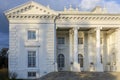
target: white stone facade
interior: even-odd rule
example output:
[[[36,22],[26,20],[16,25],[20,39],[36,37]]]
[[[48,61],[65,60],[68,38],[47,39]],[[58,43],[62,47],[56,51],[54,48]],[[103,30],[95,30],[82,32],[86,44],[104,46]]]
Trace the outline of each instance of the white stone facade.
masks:
[[[77,72],[86,71],[96,71],[100,72],[107,71],[114,71],[119,72],[120,70],[120,51],[119,47],[120,43],[120,35],[119,37],[120,31],[120,14],[109,14],[103,9],[99,7],[96,7],[93,11],[89,12],[82,12],[77,10],[79,9],[74,9],[71,7],[68,9],[64,9],[64,11],[55,11],[49,8],[50,7],[45,7],[35,2],[31,1],[26,3],[15,8],[9,10],[5,12],[5,14],[9,22],[9,72],[15,73],[18,75],[17,78],[30,79],[34,78],[38,78],[51,72],[58,71],[73,71]],[[35,63],[35,67],[28,67],[28,51],[35,51]],[[31,31],[35,31],[35,40],[28,40],[28,33],[29,29]],[[62,54],[60,58],[58,59],[59,54]],[[60,38],[61,42],[60,43],[60,45],[58,39]],[[62,62],[65,64],[60,64],[58,63]],[[34,73],[29,73],[29,72],[33,72]]]

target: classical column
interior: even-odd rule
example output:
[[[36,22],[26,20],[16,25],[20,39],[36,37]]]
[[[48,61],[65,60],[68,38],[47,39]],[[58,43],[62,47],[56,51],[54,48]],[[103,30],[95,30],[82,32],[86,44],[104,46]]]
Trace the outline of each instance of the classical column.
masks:
[[[98,28],[100,27],[96,28],[96,60],[97,58],[96,63],[96,71],[101,72],[103,71],[103,66],[101,62],[101,51],[100,38],[100,28]]]
[[[78,27],[75,27],[74,30],[74,58],[73,67],[73,71],[78,72],[80,72],[80,65],[78,63]]]
[[[70,71],[72,71],[73,63],[73,30],[71,30],[73,29],[69,30],[69,55],[70,67]]]
[[[89,59],[88,50],[89,49],[88,44],[89,44],[88,41],[88,32],[84,32],[84,66],[85,64],[84,69],[86,71],[90,70],[89,69],[89,65],[88,67],[89,61],[88,63]]]

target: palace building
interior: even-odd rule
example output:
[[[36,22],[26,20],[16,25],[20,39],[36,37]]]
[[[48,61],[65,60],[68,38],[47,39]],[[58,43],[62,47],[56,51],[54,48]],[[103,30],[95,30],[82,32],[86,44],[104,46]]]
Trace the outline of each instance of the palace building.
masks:
[[[68,9],[64,7],[64,11],[56,11],[52,10],[49,6],[46,7],[38,3],[33,1],[30,1],[26,3],[9,10],[5,12],[5,14],[9,22],[9,73],[16,73],[18,79],[29,79],[38,78],[51,72],[60,71],[67,71],[80,72],[85,71],[98,72],[111,71],[120,72],[120,18],[120,14],[112,14],[108,13],[105,9],[98,6],[93,9],[93,10],[88,12],[80,11],[79,12],[78,8],[74,9],[71,5]]]

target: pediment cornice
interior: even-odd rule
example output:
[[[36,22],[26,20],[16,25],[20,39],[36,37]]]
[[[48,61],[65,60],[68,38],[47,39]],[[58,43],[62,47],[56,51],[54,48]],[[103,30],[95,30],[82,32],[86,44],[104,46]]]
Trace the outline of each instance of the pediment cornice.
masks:
[[[26,3],[18,6],[5,12],[5,15],[13,15],[26,14],[33,14],[46,15],[44,14],[49,15],[57,15],[57,12],[56,12],[48,7],[42,6],[42,5],[37,3],[37,2],[30,1]]]
[[[27,20],[34,19],[32,20],[37,19],[41,19],[52,20],[56,18],[56,15],[26,15],[22,14],[20,15],[8,15],[7,18],[10,19],[19,19],[17,20],[22,19],[29,19]]]

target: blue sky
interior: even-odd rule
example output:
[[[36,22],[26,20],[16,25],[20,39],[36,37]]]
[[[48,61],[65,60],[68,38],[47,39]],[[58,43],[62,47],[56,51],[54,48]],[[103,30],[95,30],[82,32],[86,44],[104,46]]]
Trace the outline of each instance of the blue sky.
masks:
[[[63,10],[65,5],[68,8],[70,4],[75,8],[76,7],[78,7],[80,11],[88,11],[94,8],[95,6],[100,5],[98,6],[106,7],[106,8],[109,13],[120,13],[120,0],[33,0],[45,6],[49,5],[51,9],[52,8],[54,10]],[[8,22],[3,13],[5,11],[11,8],[15,8],[14,7],[19,5],[28,1],[31,1],[29,0],[0,0],[0,48],[3,47],[8,47],[9,35],[9,27]]]

